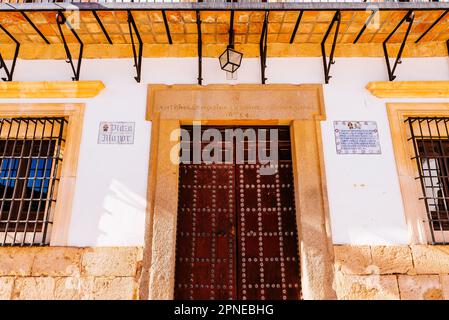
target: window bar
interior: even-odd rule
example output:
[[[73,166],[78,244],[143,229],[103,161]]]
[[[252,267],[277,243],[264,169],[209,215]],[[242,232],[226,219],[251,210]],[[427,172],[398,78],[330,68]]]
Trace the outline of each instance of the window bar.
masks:
[[[448,190],[448,182],[447,176],[448,172],[448,165],[446,160],[448,156],[446,154],[443,142],[443,138],[440,133],[439,124],[443,119],[436,119],[436,128],[438,137],[439,145],[439,149],[441,150],[441,154],[443,158],[442,160],[445,172],[439,176],[442,180],[443,194],[444,199],[443,200],[443,211],[440,210],[440,205],[437,206],[437,210],[440,221],[440,230],[444,231],[445,227],[443,222],[444,220],[447,225],[447,221],[449,221],[449,217],[448,208],[446,201],[448,198],[447,190]],[[442,231],[443,242],[446,243],[445,235]],[[442,219],[441,216],[443,213],[446,217]],[[447,132],[447,127],[446,130]]]
[[[426,205],[428,220],[429,218],[430,229],[432,232],[432,243],[435,243],[436,241],[433,225],[432,216],[430,208],[431,206],[428,200],[433,199],[427,197],[426,190],[427,188],[424,182],[425,182],[425,175],[423,163],[422,164],[423,159],[429,159],[428,153],[427,152],[427,148],[424,148],[423,151],[424,157],[419,157],[420,167],[423,173],[422,182],[423,180],[424,185],[423,194],[426,198],[427,202]],[[424,136],[422,125],[423,119],[419,117],[418,121],[419,129],[421,140],[423,140]],[[431,178],[430,181],[430,187],[432,191],[432,197],[433,195],[433,182]],[[415,155],[421,155],[419,154],[419,150],[418,148],[418,153]]]
[[[8,215],[7,215],[5,231],[3,239],[3,243],[6,244],[7,237],[9,232],[9,225],[11,220],[11,216],[12,210],[14,203],[16,189],[17,185],[17,181],[15,180],[12,193],[12,199],[10,203],[10,207],[8,211]],[[18,126],[11,154],[14,155],[19,135],[20,129],[22,122],[18,120]],[[11,156],[9,163],[8,175],[7,184],[9,184],[12,179],[11,174],[12,170],[11,169],[12,164],[16,162],[12,160],[16,160],[12,157]],[[3,206],[5,202],[4,198],[5,199],[7,188],[5,188],[4,193],[2,204],[2,208],[1,208],[0,212],[3,212]],[[18,161],[16,172],[16,178],[19,174],[21,160]],[[11,126],[12,126],[14,122],[17,119],[12,119],[12,121]]]
[[[21,183],[19,179],[20,178],[19,171],[16,177],[15,186],[21,184],[22,190],[20,197],[19,207],[15,223],[14,234],[12,243],[16,243],[17,233],[21,218],[21,212],[24,200],[25,192],[27,184],[27,180],[26,179],[30,164],[32,162],[30,158],[26,163],[26,170],[24,175],[24,179]],[[21,163],[24,158],[24,152],[26,144],[24,138],[22,145],[21,155],[20,157],[18,171],[21,167]],[[28,134],[29,125],[30,119],[28,119],[23,121],[27,122],[26,123],[26,127],[24,137],[26,138]],[[14,209],[12,204],[10,207],[10,213]],[[23,236],[26,237],[26,230],[25,228]],[[15,199],[15,193],[13,193],[13,199]],[[32,146],[29,151],[32,152]],[[19,190],[20,192],[20,187]]]
[[[419,177],[414,178],[420,180],[423,196],[418,199],[424,200],[426,208],[428,227],[430,228],[431,244],[447,244],[449,241],[449,138],[449,127],[448,129],[449,118],[443,117],[409,117],[403,122],[408,122],[410,129],[410,138],[406,140],[412,141],[415,155],[411,158],[417,163]]]
[[[418,150],[417,141],[413,127],[413,122],[417,121],[415,120],[417,119],[409,118],[405,121],[408,121],[414,151],[415,155],[415,158],[418,169],[418,173],[421,186],[424,194],[425,194],[425,191],[426,187],[425,187],[423,174],[421,160],[418,156],[419,152]],[[431,219],[431,215],[429,209],[429,202],[426,196],[424,200],[427,211],[427,215],[428,219]],[[430,231],[432,242],[433,244],[435,241],[435,237],[434,232],[432,226],[430,226]],[[422,137],[422,132],[421,125],[420,126],[421,135]]]
[[[32,193],[30,193],[30,199],[29,197],[28,207],[25,219],[24,229],[23,233],[24,232],[21,243],[21,246],[24,246],[25,244],[27,233],[28,224],[30,216],[33,198]],[[38,121],[34,119],[33,118],[34,128],[33,134],[29,155],[29,164],[33,163],[32,162],[32,159],[34,143],[36,139],[36,134],[38,125]],[[34,190],[37,179],[37,170],[34,170],[33,176],[32,178],[28,177],[28,180],[26,180],[27,185],[29,182],[31,178],[32,181],[32,185],[31,190]],[[43,140],[41,138],[40,140],[40,144],[41,146]],[[45,121],[43,125],[45,129]],[[19,209],[19,212],[21,212],[21,209]],[[15,238],[14,241],[15,243]]]
[[[44,220],[43,224],[44,229],[43,231],[42,246],[46,240],[46,237],[49,225],[52,224],[52,217],[50,216],[51,212],[53,197],[55,193],[56,177],[57,177],[60,159],[61,148],[61,144],[59,142],[53,149],[53,153],[55,158],[53,166],[51,170],[48,178],[44,179],[44,183],[48,179],[47,192],[47,199],[48,199],[46,211],[44,215]],[[64,119],[58,120],[59,126],[58,139],[63,136],[65,120]],[[46,177],[46,171],[44,171],[44,177]],[[45,185],[45,183],[41,185],[42,189]],[[51,179],[54,183],[49,184]],[[48,160],[46,160],[46,165],[48,164]],[[59,187],[59,180],[58,185]]]
[[[444,230],[441,223],[441,219],[439,209],[438,196],[439,198],[438,191],[437,192],[436,197],[435,196],[435,190],[437,190],[439,186],[434,184],[433,180],[434,179],[430,178],[431,187],[432,191],[432,196],[435,198],[437,199],[434,203],[435,208],[434,208],[437,215],[437,223],[439,224],[440,230]],[[432,150],[435,150],[434,138],[432,134],[432,130],[430,125],[429,118],[425,118],[424,120],[427,126],[428,131]],[[439,162],[435,169],[437,176],[441,176],[440,172],[441,173],[440,165]],[[432,177],[432,168],[429,167],[429,173],[430,177]],[[431,218],[432,228],[434,223],[434,219],[431,214]],[[428,159],[431,157],[427,156],[426,158]],[[424,151],[426,149],[424,145]],[[425,151],[426,155],[428,153]]]
[[[38,156],[36,160],[38,164],[40,159],[39,157],[42,153],[44,139],[46,127],[48,123],[47,121],[42,121],[42,132],[39,145]],[[35,201],[35,200],[32,194],[31,197],[30,203],[28,209],[27,215],[29,214],[33,205],[33,201]],[[33,235],[35,234],[37,230],[37,221],[31,221],[34,222]],[[35,168],[34,173],[34,177],[37,178],[38,172],[37,168]],[[39,212],[39,206],[40,202],[38,199],[38,205],[36,217],[38,216]],[[30,245],[33,245],[35,240],[34,235],[33,239],[30,243]],[[37,181],[33,182],[35,188],[35,182]],[[42,184],[42,181],[39,183]]]
[[[40,182],[39,189],[38,205],[36,218],[34,222],[33,238],[32,243],[35,243],[35,239],[37,231],[37,227],[40,222],[45,223],[45,214],[46,208],[43,208],[44,212],[42,219],[39,219],[39,214],[41,210],[41,205],[44,200],[43,196],[43,192],[45,183],[45,178],[47,170],[48,160],[51,156],[51,139],[54,135],[54,120],[49,120],[51,125],[50,138],[48,142],[47,152],[44,158],[44,167],[42,173],[44,179]],[[36,163],[37,167],[34,169],[37,173],[39,170],[39,163],[42,158],[40,153],[38,160]],[[46,235],[43,231],[42,236],[41,245],[45,242]],[[47,193],[45,203],[46,207],[48,204],[48,191]]]
[[[0,181],[5,187],[0,207],[0,224],[3,240],[0,244],[4,246],[27,245],[39,245],[44,246],[49,244],[49,231],[53,221],[52,213],[56,200],[56,189],[60,181],[58,177],[60,164],[62,160],[61,151],[64,132],[67,122],[65,118],[2,118],[0,124],[0,133],[5,132],[5,126],[10,125],[6,132],[1,135],[2,148],[1,171]]]

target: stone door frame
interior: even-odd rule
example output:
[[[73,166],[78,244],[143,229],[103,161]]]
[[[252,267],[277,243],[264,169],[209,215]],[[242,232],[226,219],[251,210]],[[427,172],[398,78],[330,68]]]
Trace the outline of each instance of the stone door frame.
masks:
[[[205,125],[289,125],[291,132],[292,156],[301,274],[302,291],[304,299],[332,299],[336,298],[333,286],[333,249],[330,228],[322,147],[320,121],[325,120],[322,86],[318,84],[290,85],[210,85],[206,86],[190,85],[148,85],[147,119],[152,122],[151,143],[144,256],[141,280],[140,299],[173,299],[176,250],[176,236],[178,181],[179,166],[170,160],[171,151],[178,155],[179,145],[179,130],[181,125],[190,125],[198,122]]]

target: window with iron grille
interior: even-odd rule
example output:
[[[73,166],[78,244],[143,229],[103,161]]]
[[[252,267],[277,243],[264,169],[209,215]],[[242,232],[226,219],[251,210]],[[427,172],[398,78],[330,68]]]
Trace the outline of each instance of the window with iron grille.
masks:
[[[432,244],[445,244],[449,243],[449,127],[449,117],[409,117],[404,121],[408,124],[410,131],[410,136],[409,140],[413,143],[414,156],[412,159],[416,162],[419,176],[415,178],[420,180],[422,191],[422,200],[424,201],[426,209],[426,219]]]
[[[60,172],[64,145],[64,139],[67,122],[65,118],[0,118],[0,246],[42,246],[49,245]]]

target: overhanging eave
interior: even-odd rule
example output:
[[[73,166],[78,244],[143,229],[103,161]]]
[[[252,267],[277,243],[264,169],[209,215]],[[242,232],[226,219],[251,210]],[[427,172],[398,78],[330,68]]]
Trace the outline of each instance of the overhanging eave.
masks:
[[[111,11],[120,10],[204,10],[212,11],[217,10],[222,11],[231,10],[254,11],[278,10],[283,11],[314,10],[333,11],[337,10],[360,11],[372,10],[374,6],[380,10],[438,10],[449,9],[449,2],[374,2],[355,3],[343,2],[311,2],[293,3],[295,2],[259,3],[222,2],[182,3],[158,3],[154,2],[140,3],[75,3],[24,3],[10,4],[4,3],[0,4],[0,11],[57,11],[62,9],[71,10],[103,10]]]

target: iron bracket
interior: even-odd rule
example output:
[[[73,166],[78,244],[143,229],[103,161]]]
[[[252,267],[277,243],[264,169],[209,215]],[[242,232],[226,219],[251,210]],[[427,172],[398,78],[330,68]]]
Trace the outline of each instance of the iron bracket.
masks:
[[[325,83],[328,84],[330,79],[332,76],[329,75],[331,67],[335,63],[334,56],[335,49],[339,31],[341,19],[341,14],[339,10],[337,10],[329,26],[321,43],[321,47],[325,79]],[[325,45],[328,37],[335,23],[337,23],[332,44],[329,60],[327,62],[326,50]]]
[[[401,20],[399,23],[384,41],[383,44],[383,49],[385,57],[387,69],[388,73],[389,81],[393,81],[396,77],[394,74],[398,64],[401,64],[402,61],[401,58],[404,48],[414,20],[414,12],[410,9],[405,16]],[[396,58],[394,63],[393,68],[391,68],[390,59],[388,54],[387,43],[394,34],[404,22],[408,22],[408,26],[400,47]]]
[[[77,81],[79,80],[82,61],[84,44],[76,32],[73,27],[67,20],[63,13],[59,10],[56,18],[57,26],[63,43],[67,58],[66,62],[70,64],[72,71],[74,75],[72,78],[73,81]],[[73,59],[64,34],[62,28],[64,24],[67,26],[77,40],[80,46],[78,58],[76,68]]]
[[[131,41],[132,48],[134,61],[134,66],[136,69],[136,71],[137,75],[133,78],[139,83],[140,83],[141,77],[142,59],[143,49],[143,43],[139,32],[132,14],[131,11],[128,11],[128,22],[129,30]],[[138,52],[136,49],[134,37],[134,33],[136,37],[138,42],[139,47],[138,48]]]
[[[20,48],[20,44],[16,38],[7,30],[0,24],[0,28],[3,32],[7,34],[8,37],[14,41],[16,45],[13,59],[12,64],[10,70],[7,66],[2,56],[0,52],[0,69],[4,69],[5,73],[6,73],[6,77],[2,77],[3,82],[4,81],[12,81],[17,60]]]
[[[202,37],[201,24],[201,20],[200,11],[196,11],[196,17],[197,31],[197,35],[198,55],[198,76],[197,80],[199,85],[202,85],[202,79],[203,81],[202,74]]]
[[[263,23],[263,26],[260,39],[259,47],[260,51],[261,71],[261,84],[265,84],[267,79],[265,75],[266,64],[267,56],[267,49],[268,21],[269,11],[265,11],[265,15]]]

